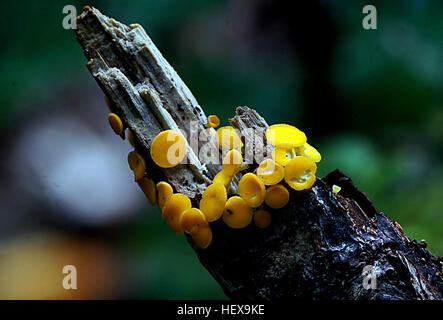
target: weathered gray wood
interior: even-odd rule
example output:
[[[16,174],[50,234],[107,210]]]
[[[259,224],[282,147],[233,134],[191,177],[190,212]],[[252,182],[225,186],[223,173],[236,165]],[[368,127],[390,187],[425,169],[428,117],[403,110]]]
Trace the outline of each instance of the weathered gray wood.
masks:
[[[318,179],[313,189],[297,192],[291,189],[289,204],[280,210],[271,210],[273,221],[269,228],[260,229],[252,225],[240,230],[230,229],[220,220],[210,224],[214,235],[210,248],[203,250],[194,247],[189,237],[188,242],[193,246],[201,262],[220,284],[228,297],[235,299],[253,299],[268,300],[301,298],[324,299],[443,299],[443,259],[433,256],[426,248],[425,243],[412,240],[405,236],[400,225],[377,210],[365,194],[357,189],[349,178],[335,170],[324,179]],[[189,135],[192,129],[199,131],[205,129],[206,116],[189,90],[139,25],[127,26],[103,15],[96,9],[87,7],[78,20],[77,37],[85,52],[89,69],[103,91],[107,95],[126,127],[132,130],[137,140],[137,148],[148,160],[148,171],[156,180],[165,179],[174,187],[175,191],[188,195],[196,206],[203,191],[220,169],[220,165],[205,165],[199,162],[198,150],[188,149],[189,162],[170,169],[157,168],[149,159],[149,149],[153,138],[162,130],[179,128]],[[246,107],[239,107],[235,117],[230,120],[232,126],[242,131],[248,128],[267,128],[267,122],[253,110]],[[364,265],[373,265],[377,272],[377,290],[364,290],[362,283],[362,273]],[[254,170],[261,156],[254,155],[253,162],[248,170]],[[332,192],[333,183],[343,188],[337,196]],[[215,143],[212,129],[208,131],[210,143]],[[230,192],[236,192],[235,181]]]

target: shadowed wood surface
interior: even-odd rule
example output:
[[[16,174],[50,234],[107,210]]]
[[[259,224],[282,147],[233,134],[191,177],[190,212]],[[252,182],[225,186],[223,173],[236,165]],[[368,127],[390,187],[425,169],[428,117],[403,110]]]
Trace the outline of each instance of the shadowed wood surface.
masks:
[[[273,217],[271,226],[262,230],[252,225],[240,230],[228,228],[221,219],[212,223],[213,243],[205,250],[196,248],[188,237],[200,260],[221,286],[228,297],[241,300],[271,300],[300,298],[321,299],[443,299],[443,258],[432,255],[426,248],[426,243],[412,240],[405,236],[400,225],[377,210],[365,194],[356,188],[349,177],[336,170],[323,179],[318,179],[311,190],[295,191],[290,188],[290,202],[284,208],[276,210],[268,209]],[[222,166],[216,164],[203,165],[200,161],[201,148],[190,145],[187,151],[188,162],[169,169],[162,169],[153,164],[149,152],[153,138],[160,132],[167,129],[180,129],[188,138],[205,131],[208,141],[204,147],[221,156],[214,138],[215,130],[206,128],[206,116],[189,89],[155,46],[142,27],[138,25],[127,26],[107,17],[94,8],[87,7],[78,18],[76,34],[88,60],[87,66],[100,87],[111,102],[113,110],[134,134],[137,149],[147,160],[147,173],[157,181],[164,180],[170,183],[175,191],[188,195],[196,207],[204,190]],[[229,123],[244,134],[247,128],[266,130],[268,124],[256,111],[247,107],[239,107]],[[363,268],[368,265],[374,266],[377,276],[377,288],[368,290],[363,287]],[[246,157],[259,161],[249,150],[244,150]],[[334,184],[342,188],[338,195],[331,192]],[[229,190],[232,196],[236,190],[236,179]],[[255,147],[263,150],[266,146],[257,141]],[[256,163],[249,166],[248,171],[254,171]]]

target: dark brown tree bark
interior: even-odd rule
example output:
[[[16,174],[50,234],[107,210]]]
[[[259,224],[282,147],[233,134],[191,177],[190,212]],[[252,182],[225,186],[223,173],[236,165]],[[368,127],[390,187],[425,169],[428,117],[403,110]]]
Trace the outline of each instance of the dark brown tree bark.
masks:
[[[412,240],[405,236],[400,225],[377,210],[365,194],[356,188],[350,178],[337,170],[322,179],[318,179],[312,189],[298,192],[291,189],[289,204],[278,210],[271,210],[273,222],[269,228],[261,229],[252,225],[240,230],[230,229],[220,220],[210,224],[214,234],[212,244],[205,250],[196,248],[188,237],[201,262],[219,283],[229,298],[245,300],[272,300],[301,298],[324,299],[443,299],[443,258],[434,257],[426,248],[426,243]],[[88,60],[88,68],[124,123],[135,134],[137,150],[144,155],[148,163],[148,172],[156,181],[167,180],[176,191],[188,195],[196,207],[203,192],[220,169],[220,165],[204,165],[198,159],[198,150],[188,148],[188,163],[169,169],[162,169],[152,164],[149,153],[151,142],[158,133],[167,129],[181,129],[189,136],[206,128],[206,116],[188,88],[154,45],[140,25],[127,26],[103,15],[96,9],[87,7],[78,18],[76,34]],[[247,128],[267,128],[267,123],[257,112],[247,107],[239,107],[234,118],[230,120],[232,126],[240,130]],[[377,277],[375,289],[366,290],[363,285],[363,268],[368,265],[373,266]],[[208,134],[209,144],[214,143],[215,130],[211,129]],[[342,188],[338,194],[331,192],[334,184]],[[232,183],[230,194],[236,193],[236,181]]]

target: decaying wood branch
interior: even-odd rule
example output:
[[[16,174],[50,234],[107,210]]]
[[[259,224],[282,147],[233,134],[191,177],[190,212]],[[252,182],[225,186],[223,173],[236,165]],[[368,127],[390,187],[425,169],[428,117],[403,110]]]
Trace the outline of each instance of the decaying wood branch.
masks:
[[[433,256],[426,248],[426,243],[412,240],[405,236],[400,225],[377,210],[365,194],[357,189],[349,178],[338,170],[317,181],[312,189],[300,192],[291,189],[289,204],[282,209],[271,211],[273,222],[269,228],[259,229],[252,225],[240,230],[231,229],[220,220],[210,224],[214,234],[212,244],[205,250],[194,248],[200,260],[222,287],[227,296],[234,299],[249,299],[268,300],[302,298],[322,299],[443,299],[443,259]],[[188,137],[205,129],[206,116],[188,88],[161,54],[140,25],[127,26],[103,15],[96,9],[87,7],[78,19],[77,37],[88,60],[87,66],[100,87],[113,104],[113,108],[136,138],[137,148],[148,160],[148,170],[156,181],[166,179],[176,191],[187,194],[197,206],[203,191],[220,169],[220,165],[204,165],[199,160],[198,151],[190,147],[187,151],[188,163],[169,169],[162,169],[153,165],[149,155],[149,148],[154,137],[161,131],[167,129],[181,129]],[[230,124],[240,130],[247,128],[268,128],[267,122],[253,110],[240,106]],[[377,288],[366,290],[363,285],[363,268],[368,265],[375,267]],[[214,143],[214,129],[206,130],[210,143]],[[334,183],[342,188],[339,194],[334,194],[331,187]],[[232,192],[236,187],[234,182]]]

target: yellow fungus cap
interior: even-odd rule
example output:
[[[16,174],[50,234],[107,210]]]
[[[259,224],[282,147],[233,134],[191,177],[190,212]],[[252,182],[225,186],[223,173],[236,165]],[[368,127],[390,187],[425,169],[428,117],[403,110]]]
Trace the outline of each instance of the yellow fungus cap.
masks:
[[[128,131],[128,140],[131,145],[131,146],[135,148],[135,139],[133,134],[131,130],[129,128]]]
[[[205,216],[201,210],[196,208],[190,208],[183,213],[181,217],[180,222],[182,229],[187,233],[194,233],[199,229],[203,227],[207,227],[208,223]]]
[[[341,190],[341,187],[334,184],[332,188],[334,194],[338,194]]]
[[[242,167],[242,165],[243,159],[241,154],[239,151],[234,149],[235,150],[230,150],[225,156],[222,163],[223,171],[227,174],[232,176],[233,175],[239,172]]]
[[[308,158],[315,162],[320,162],[321,160],[321,154],[312,146],[307,143],[303,144],[305,145],[296,148],[296,154],[299,156],[303,156]]]
[[[238,185],[238,190],[239,194],[246,202],[249,206],[254,208],[260,206],[263,202],[265,197],[266,191],[264,183],[253,173],[246,173],[241,179]]]
[[[222,170],[214,177],[213,182],[214,184],[218,183],[222,184],[226,187],[228,187],[232,179],[232,175],[227,174],[226,172]]]
[[[166,202],[164,206],[162,212],[163,210],[162,216],[167,222],[170,227],[174,233],[179,234],[185,233],[181,226],[180,221],[181,217],[184,212],[192,207],[190,199],[185,195],[178,193],[171,196]]]
[[[148,199],[148,200],[151,205],[155,205],[157,202],[157,192],[155,184],[153,180],[149,178],[145,177],[141,178],[137,182],[139,186],[144,193]]]
[[[265,185],[273,185],[279,183],[284,177],[284,170],[283,166],[282,166],[271,159],[264,159],[266,160],[262,161],[257,169],[257,176],[262,180]]]
[[[230,197],[226,203],[225,208],[223,214],[223,219],[226,224],[230,227],[236,229],[243,228],[249,225],[253,218],[252,209],[246,202],[244,199],[238,196]]]
[[[163,168],[168,168],[173,167],[177,165],[183,160],[186,155],[186,141],[183,135],[173,130],[165,130],[158,134],[154,139],[151,146],[150,153],[153,161],[159,166]]]
[[[296,153],[296,148],[289,148],[279,147],[275,147],[272,152],[272,159],[279,164],[285,167],[287,163],[298,155]]]
[[[195,232],[196,233],[191,234],[193,240],[197,247],[202,248],[200,249],[205,249],[211,244],[212,240],[212,230],[208,227],[204,227],[199,229]]]
[[[226,189],[224,185],[219,183],[213,183],[203,192],[202,198],[199,205],[200,209],[205,215],[208,222],[216,221],[222,216],[225,205],[227,198],[227,194]]]
[[[108,116],[108,120],[111,127],[116,134],[121,136],[123,132],[123,124],[120,118],[117,114],[113,113],[109,113]]]
[[[285,168],[285,181],[294,189],[298,191],[311,188],[315,182],[316,178],[315,174],[317,167],[315,163],[311,160],[302,156],[298,156],[293,159],[289,161]]]
[[[158,202],[157,200],[159,208],[162,210],[164,206],[167,201],[173,194],[173,189],[169,183],[162,181],[160,182],[158,182],[156,188],[157,186]]]
[[[306,135],[301,131],[297,128],[293,126],[285,124],[277,124],[271,126],[267,129],[265,133],[267,141],[271,144],[277,147],[287,147],[285,148],[293,147],[297,147],[303,145],[306,141]]]
[[[261,228],[265,228],[269,226],[271,222],[271,216],[269,212],[265,210],[259,210],[255,212],[254,217],[254,222],[256,226]]]
[[[133,151],[128,154],[128,163],[130,168],[134,173],[135,181],[137,181],[142,178],[143,178],[146,168],[146,164],[144,159],[137,151]]]
[[[268,206],[274,209],[278,209],[283,207],[288,203],[289,199],[289,191],[284,186],[280,184],[276,184],[267,189],[266,193],[265,202]]]
[[[242,146],[243,148],[243,144],[235,129],[233,127],[229,126],[225,126],[218,129],[216,133],[217,133],[217,141],[221,149],[241,149]]]
[[[106,94],[104,97],[105,102],[107,106],[111,113],[112,111],[113,113],[114,108],[112,103]]]
[[[219,116],[214,115],[210,115],[210,117],[209,115],[207,119],[208,123],[208,126],[211,127],[215,128],[219,126],[220,125],[220,121],[218,117]]]
[[[224,185],[227,188],[229,185],[232,179],[232,175],[227,174],[227,173],[222,170],[215,176],[213,180],[213,184],[219,183]]]

